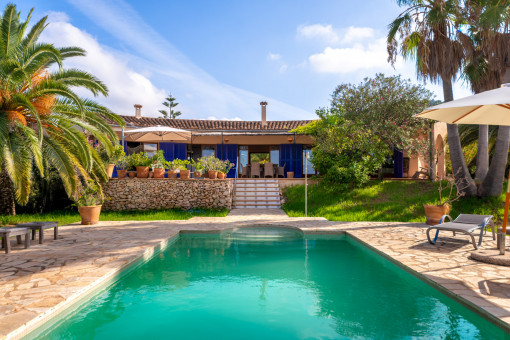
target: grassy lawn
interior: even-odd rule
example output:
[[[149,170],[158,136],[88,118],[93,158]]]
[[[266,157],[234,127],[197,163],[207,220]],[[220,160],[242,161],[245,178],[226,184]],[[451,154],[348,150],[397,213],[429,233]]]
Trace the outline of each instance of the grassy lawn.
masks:
[[[425,222],[426,218],[424,213],[423,204],[432,204],[438,195],[437,191],[438,183],[433,183],[426,181],[372,181],[366,187],[351,189],[339,186],[323,185],[309,186],[308,195],[308,216],[315,217],[323,217],[335,221],[400,221]],[[505,195],[503,194],[499,197],[482,199],[476,198],[461,199],[453,203],[450,215],[454,218],[461,213],[484,214],[495,215],[498,226],[502,220],[504,207]],[[304,186],[289,187],[285,192],[287,200],[283,208],[288,215],[294,217],[304,216]]]
[[[201,209],[186,211],[175,209],[170,210],[138,211],[124,211],[120,212],[106,211],[101,212],[100,221],[124,221],[135,220],[139,221],[156,220],[186,220],[195,216],[208,217],[223,217],[228,214],[228,210],[217,210]],[[57,211],[49,213],[39,214],[21,214],[14,216],[0,216],[0,225],[19,224],[34,221],[58,221],[59,225],[63,225],[81,221],[80,215],[77,210],[67,210],[63,211]]]

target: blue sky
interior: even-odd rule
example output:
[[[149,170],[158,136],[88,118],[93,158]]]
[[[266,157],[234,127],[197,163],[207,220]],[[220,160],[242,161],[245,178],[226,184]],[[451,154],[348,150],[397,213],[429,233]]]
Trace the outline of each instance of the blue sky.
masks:
[[[389,74],[400,74],[417,82],[412,64],[398,60],[394,70],[386,61],[387,56],[385,43],[386,25],[401,12],[394,0],[338,1],[314,0],[236,1],[76,0],[23,0],[18,6],[24,17],[31,7],[35,7],[35,19],[49,14],[51,24],[47,28],[42,39],[58,46],[77,45],[87,49],[88,57],[69,59],[68,66],[89,70],[109,86],[110,97],[99,100],[119,114],[133,114],[135,103],[143,104],[143,115],[157,116],[162,101],[169,91],[176,97],[184,118],[258,120],[260,116],[259,101],[268,100],[268,120],[313,119],[317,108],[329,105],[330,96],[336,86],[346,82],[357,82],[378,72]],[[454,86],[454,97],[459,98],[471,93],[461,82]],[[440,85],[425,85],[437,94],[437,99],[443,99]]]

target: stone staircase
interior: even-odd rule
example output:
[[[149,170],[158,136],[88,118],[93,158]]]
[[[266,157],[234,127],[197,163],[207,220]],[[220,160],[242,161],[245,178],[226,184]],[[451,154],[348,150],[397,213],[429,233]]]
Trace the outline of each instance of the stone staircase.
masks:
[[[277,179],[246,179],[237,179],[235,190],[235,195],[233,204],[234,208],[259,208],[263,209],[272,208],[279,209],[281,206],[280,197],[280,193]]]

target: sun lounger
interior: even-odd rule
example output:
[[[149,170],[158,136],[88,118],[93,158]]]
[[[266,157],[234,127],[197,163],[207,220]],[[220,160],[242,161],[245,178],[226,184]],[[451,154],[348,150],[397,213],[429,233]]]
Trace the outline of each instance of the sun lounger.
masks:
[[[456,232],[463,233],[470,236],[474,247],[476,249],[481,246],[483,235],[486,231],[486,227],[490,225],[492,229],[493,238],[495,241],[495,229],[492,215],[483,215],[461,214],[453,221],[449,215],[444,215],[441,219],[438,225],[432,226],[427,229],[427,236],[429,243],[434,244],[437,240],[440,231],[452,231],[454,237]],[[478,245],[475,240],[474,233],[478,230],[480,230]],[[434,238],[432,241],[429,234],[432,229],[436,229],[436,233]],[[444,223],[447,217],[451,222]]]

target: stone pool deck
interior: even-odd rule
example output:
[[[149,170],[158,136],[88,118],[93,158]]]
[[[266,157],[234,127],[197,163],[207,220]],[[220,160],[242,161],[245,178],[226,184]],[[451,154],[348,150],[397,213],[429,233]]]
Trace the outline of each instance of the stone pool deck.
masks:
[[[389,257],[398,264],[405,266],[436,284],[445,292],[455,295],[468,306],[482,308],[485,314],[508,329],[510,322],[510,268],[481,263],[470,259],[469,255],[473,249],[468,237],[460,235],[454,238],[441,237],[436,245],[428,244],[425,232],[426,225],[419,223],[359,222],[331,222],[321,218],[290,218],[283,211],[276,209],[238,209],[223,218],[193,218],[187,221],[102,222],[95,226],[68,225],[60,228],[60,236],[58,240],[47,239],[43,246],[34,241],[30,249],[15,245],[9,254],[0,253],[0,338],[18,338],[31,328],[43,322],[52,315],[78,299],[95,287],[113,278],[127,265],[141,258],[150,256],[152,252],[181,231],[215,231],[237,227],[241,225],[268,224],[298,227],[306,233],[347,233],[381,253]],[[488,233],[481,248],[487,249],[496,246]]]

